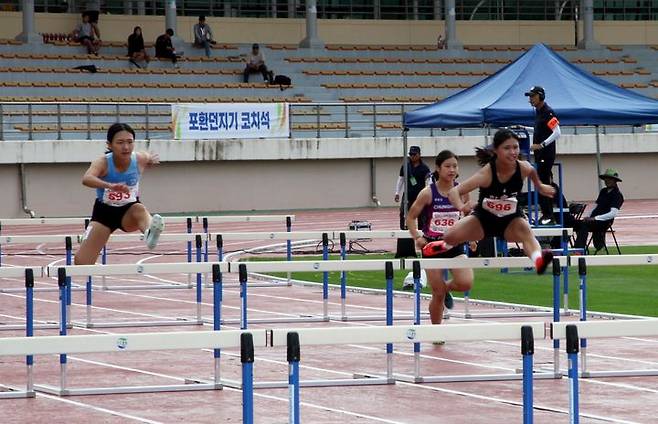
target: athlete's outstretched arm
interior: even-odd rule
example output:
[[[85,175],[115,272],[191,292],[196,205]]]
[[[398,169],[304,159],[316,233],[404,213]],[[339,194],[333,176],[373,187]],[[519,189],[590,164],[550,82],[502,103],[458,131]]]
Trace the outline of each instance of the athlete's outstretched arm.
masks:
[[[159,155],[156,153],[146,152],[142,151],[137,153],[137,157],[139,166],[141,171],[145,169],[159,164],[160,163],[159,159]]]
[[[537,187],[540,194],[547,197],[553,197],[555,194],[555,189],[551,185],[547,185],[542,183],[539,178],[536,170],[529,162],[525,161],[520,161],[522,177],[525,178],[530,177],[533,184]]]
[[[471,208],[467,200],[464,200],[464,196],[468,195],[472,191],[478,188],[486,185],[486,177],[485,170],[488,170],[489,166],[487,165],[481,169],[475,174],[451,189],[448,193],[448,197],[453,206],[465,214],[465,215],[469,213]]]

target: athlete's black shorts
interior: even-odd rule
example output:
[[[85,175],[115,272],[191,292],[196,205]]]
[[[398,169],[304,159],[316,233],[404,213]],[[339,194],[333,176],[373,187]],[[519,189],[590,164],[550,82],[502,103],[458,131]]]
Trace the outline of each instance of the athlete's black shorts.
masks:
[[[524,218],[522,212],[518,211],[510,215],[502,217],[498,217],[485,210],[479,205],[478,205],[472,213],[479,221],[484,231],[485,237],[491,237],[504,238],[504,232],[512,220],[519,217]]]
[[[118,229],[124,230],[121,224],[123,217],[131,206],[139,202],[139,197],[136,202],[132,202],[121,206],[111,206],[104,203],[97,199],[95,201],[92,214],[91,221],[94,221],[106,226],[113,232]]]
[[[454,258],[460,255],[465,255],[465,243],[462,243],[441,254],[431,256],[431,258]],[[429,237],[425,236],[424,238],[430,243],[431,242],[441,240],[438,238]],[[427,257],[423,255],[421,249],[421,254],[423,258]]]

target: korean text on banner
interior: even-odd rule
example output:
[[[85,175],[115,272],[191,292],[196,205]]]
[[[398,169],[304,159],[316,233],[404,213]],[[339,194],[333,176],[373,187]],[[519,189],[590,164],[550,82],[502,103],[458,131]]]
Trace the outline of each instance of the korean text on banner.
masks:
[[[174,138],[179,139],[217,139],[240,138],[287,138],[290,134],[288,103],[209,103],[207,104],[172,104],[172,120],[174,127]]]

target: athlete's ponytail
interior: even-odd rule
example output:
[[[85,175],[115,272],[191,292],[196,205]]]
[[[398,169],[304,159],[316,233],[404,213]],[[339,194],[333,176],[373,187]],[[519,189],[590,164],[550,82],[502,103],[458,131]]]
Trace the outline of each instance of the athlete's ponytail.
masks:
[[[493,143],[485,148],[476,148],[476,157],[480,166],[484,166],[492,161],[496,159],[496,155],[495,150],[504,142],[511,138],[512,138],[518,141],[518,136],[512,131],[508,129],[499,129],[495,134],[493,138]]]

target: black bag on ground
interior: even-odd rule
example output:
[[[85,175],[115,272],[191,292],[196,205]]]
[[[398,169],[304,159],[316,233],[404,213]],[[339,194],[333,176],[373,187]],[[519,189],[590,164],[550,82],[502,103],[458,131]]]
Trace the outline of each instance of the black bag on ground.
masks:
[[[82,65],[74,67],[73,69],[75,69],[92,73],[94,73],[98,72],[98,68],[94,65],[93,64],[91,65]]]
[[[285,75],[276,75],[273,80],[272,83],[274,85],[278,85],[280,86],[280,90],[282,91],[288,88],[291,84],[291,78]]]

